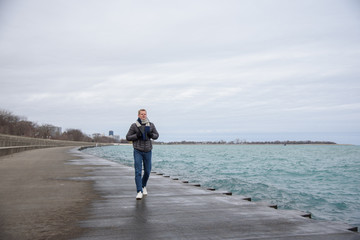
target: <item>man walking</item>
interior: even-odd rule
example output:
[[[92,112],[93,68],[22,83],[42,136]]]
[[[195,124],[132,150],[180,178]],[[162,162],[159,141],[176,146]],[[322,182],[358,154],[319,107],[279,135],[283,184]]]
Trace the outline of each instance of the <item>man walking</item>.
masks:
[[[132,141],[134,150],[134,158],[135,176],[135,180],[137,192],[136,199],[141,200],[143,196],[148,194],[146,188],[147,182],[149,178],[151,170],[152,146],[151,139],[158,140],[159,135],[154,124],[150,122],[147,117],[147,113],[145,109],[140,109],[138,112],[138,119],[131,125],[126,137],[127,141]],[[142,177],[142,166],[144,166],[144,174]]]

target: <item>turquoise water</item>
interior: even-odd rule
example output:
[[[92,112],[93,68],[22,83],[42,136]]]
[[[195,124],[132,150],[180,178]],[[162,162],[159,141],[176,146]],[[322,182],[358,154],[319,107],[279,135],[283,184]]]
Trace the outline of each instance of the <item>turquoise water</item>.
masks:
[[[212,187],[219,190],[230,191],[234,194],[251,197],[253,201],[264,201],[274,204],[283,209],[296,209],[311,213],[313,218],[318,219],[344,222],[356,226],[360,226],[360,146],[324,145],[188,145],[155,145],[153,151],[153,171],[159,172],[191,182],[198,183],[205,187]],[[133,153],[132,146],[123,145],[85,149],[84,152],[127,165],[133,166]]]

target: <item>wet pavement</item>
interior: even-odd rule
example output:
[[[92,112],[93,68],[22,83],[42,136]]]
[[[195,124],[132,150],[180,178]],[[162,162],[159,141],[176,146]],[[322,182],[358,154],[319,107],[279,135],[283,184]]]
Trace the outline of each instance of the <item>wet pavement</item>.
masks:
[[[323,240],[342,239],[360,239],[360,234],[349,230],[351,226],[341,223],[309,219],[304,212],[288,210],[279,210],[265,203],[252,202],[244,196],[230,195],[226,192],[209,190],[194,183],[187,183],[174,177],[153,172],[150,177],[147,188],[149,194],[141,200],[135,200],[136,193],[133,168],[110,161],[92,156],[73,150],[73,154],[80,155],[83,159],[73,160],[68,164],[84,165],[89,171],[89,176],[78,178],[78,180],[93,180],[95,190],[102,197],[93,202],[89,218],[79,224],[87,231],[77,240],[143,239],[295,239],[299,240],[312,239]]]

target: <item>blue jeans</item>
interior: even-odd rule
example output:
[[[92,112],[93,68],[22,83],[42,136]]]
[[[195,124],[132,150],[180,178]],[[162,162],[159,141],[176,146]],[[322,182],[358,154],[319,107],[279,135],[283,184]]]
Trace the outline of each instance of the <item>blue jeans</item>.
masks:
[[[147,152],[143,152],[136,149],[134,149],[134,158],[135,176],[135,180],[137,192],[141,191],[142,193],[142,188],[145,187],[149,178],[151,170],[151,163],[152,151]],[[144,174],[142,177],[142,166],[144,166]]]

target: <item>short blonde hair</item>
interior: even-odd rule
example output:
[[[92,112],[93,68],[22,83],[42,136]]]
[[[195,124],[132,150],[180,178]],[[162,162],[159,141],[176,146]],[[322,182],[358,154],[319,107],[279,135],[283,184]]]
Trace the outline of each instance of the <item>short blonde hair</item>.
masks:
[[[140,112],[144,111],[147,112],[145,109],[142,109],[138,110],[138,114],[139,116]]]

